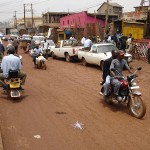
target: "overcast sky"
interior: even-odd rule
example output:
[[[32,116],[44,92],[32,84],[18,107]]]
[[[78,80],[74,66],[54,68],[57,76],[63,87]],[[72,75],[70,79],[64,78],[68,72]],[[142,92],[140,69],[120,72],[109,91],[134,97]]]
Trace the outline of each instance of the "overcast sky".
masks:
[[[56,11],[62,12],[66,12],[68,11],[73,12],[77,12],[81,11],[88,10],[91,12],[94,12],[94,8],[96,10],[98,6],[100,6],[102,3],[108,1],[106,0],[0,0],[0,8],[1,6],[0,13],[0,22],[3,21],[7,21],[14,18],[12,17],[15,15],[15,11],[17,11],[16,14],[17,18],[23,18],[23,4],[33,4],[34,15],[36,16],[40,16],[44,11],[44,13],[48,11],[53,12],[58,12]],[[124,7],[123,11],[125,12],[134,11],[134,7],[140,5],[141,0],[110,0],[110,2],[115,2],[123,6]],[[27,9],[31,8],[29,6],[31,5],[26,5],[26,9]],[[29,12],[25,15],[30,16],[31,16]]]

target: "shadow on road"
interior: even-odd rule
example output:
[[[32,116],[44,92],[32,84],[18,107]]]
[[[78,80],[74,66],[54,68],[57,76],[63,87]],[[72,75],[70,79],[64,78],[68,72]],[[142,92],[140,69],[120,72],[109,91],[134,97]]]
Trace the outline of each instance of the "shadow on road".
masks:
[[[127,104],[109,104],[104,101],[102,97],[100,101],[100,103],[104,106],[102,107],[106,107],[110,109],[110,110],[114,112],[118,112],[119,111],[124,113],[128,113],[128,109],[126,105]]]
[[[0,96],[0,98],[5,100],[10,101],[14,103],[18,103],[26,99],[29,95],[22,95],[21,97],[17,98],[12,98],[6,94],[4,94]]]

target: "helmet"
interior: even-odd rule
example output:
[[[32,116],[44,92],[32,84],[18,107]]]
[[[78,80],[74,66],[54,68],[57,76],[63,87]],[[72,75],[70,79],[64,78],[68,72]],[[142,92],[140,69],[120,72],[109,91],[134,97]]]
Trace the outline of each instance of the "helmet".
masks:
[[[15,52],[15,50],[13,46],[9,46],[8,49],[7,53],[10,54],[14,54]]]

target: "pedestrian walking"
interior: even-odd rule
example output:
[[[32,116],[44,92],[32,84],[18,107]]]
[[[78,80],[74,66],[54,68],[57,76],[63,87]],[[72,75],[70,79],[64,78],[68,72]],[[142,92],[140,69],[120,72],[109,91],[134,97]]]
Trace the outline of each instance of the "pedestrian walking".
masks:
[[[148,58],[148,63],[150,63],[150,41],[147,46],[148,50],[147,56]]]
[[[18,54],[18,50],[19,42],[17,38],[16,36],[12,44],[13,45],[15,49],[15,53]]]
[[[3,59],[5,49],[2,43],[0,41],[0,60],[2,60],[2,57]]]

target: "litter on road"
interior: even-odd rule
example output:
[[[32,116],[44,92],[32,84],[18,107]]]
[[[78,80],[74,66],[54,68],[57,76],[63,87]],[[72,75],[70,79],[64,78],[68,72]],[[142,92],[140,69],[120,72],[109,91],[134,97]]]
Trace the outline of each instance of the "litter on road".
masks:
[[[34,138],[40,139],[42,137],[39,135],[34,135]]]
[[[73,127],[81,130],[85,129],[83,127],[84,124],[78,122],[78,121],[73,125]]]

